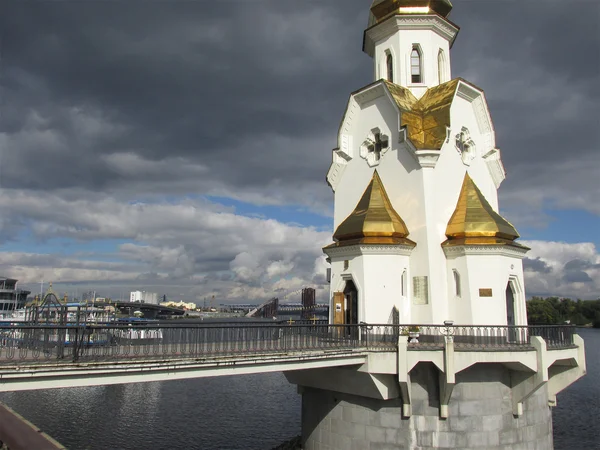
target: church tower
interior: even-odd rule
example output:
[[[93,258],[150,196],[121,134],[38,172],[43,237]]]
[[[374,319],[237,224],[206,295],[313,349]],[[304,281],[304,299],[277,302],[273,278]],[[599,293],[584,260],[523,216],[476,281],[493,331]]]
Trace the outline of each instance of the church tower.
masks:
[[[338,143],[327,178],[335,194],[334,243],[324,249],[331,263],[331,319],[333,323],[386,323],[396,310],[400,322],[410,324],[452,322],[473,325],[526,325],[522,261],[528,249],[514,241],[519,233],[499,214],[497,190],[505,175],[484,93],[481,89],[462,79],[450,79],[450,50],[459,30],[448,18],[452,8],[450,0],[375,0],[370,10],[368,27],[364,34],[364,51],[373,58],[376,81],[352,94],[338,134]],[[359,222],[365,226],[360,235]],[[380,201],[372,201],[376,194]]]
[[[462,78],[451,78],[450,50],[460,29],[449,19],[452,6],[449,0],[373,0],[362,49],[373,59],[374,81],[351,94],[341,123],[327,180],[334,193],[334,231],[331,244],[323,249],[331,266],[330,289],[330,324],[322,329],[324,346],[332,342],[351,347],[352,362],[285,373],[302,395],[302,441],[305,449],[445,448],[477,450],[552,449],[552,420],[549,406],[556,404],[556,394],[585,373],[584,342],[568,327],[528,328],[522,260],[529,249],[518,243],[519,233],[500,213],[497,191],[505,176],[484,91]]]

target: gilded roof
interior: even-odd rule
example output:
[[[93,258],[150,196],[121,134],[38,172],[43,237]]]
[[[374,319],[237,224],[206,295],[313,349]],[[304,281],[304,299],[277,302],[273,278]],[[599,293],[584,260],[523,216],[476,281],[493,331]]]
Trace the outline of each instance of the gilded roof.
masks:
[[[396,244],[401,243],[414,245],[414,243],[406,238],[409,232],[403,220],[393,208],[377,171],[375,171],[371,180],[354,210],[337,228],[333,236],[334,240],[340,245],[344,243],[361,243]]]
[[[408,137],[417,149],[440,149],[447,138],[447,129],[450,125],[450,110],[460,79],[455,79],[428,89],[421,99],[417,100],[409,89],[384,80],[384,81],[401,112],[401,126],[406,126]]]
[[[517,239],[519,235],[514,226],[496,212],[494,210],[468,174],[466,172],[456,208],[447,226],[446,233],[448,240],[443,245],[470,244],[496,244]]]
[[[431,13],[436,13],[444,17],[448,17],[452,9],[452,3],[448,0],[374,0],[374,1],[371,7],[371,12],[376,22],[378,23],[393,15],[408,13],[403,8],[421,8],[428,7]]]

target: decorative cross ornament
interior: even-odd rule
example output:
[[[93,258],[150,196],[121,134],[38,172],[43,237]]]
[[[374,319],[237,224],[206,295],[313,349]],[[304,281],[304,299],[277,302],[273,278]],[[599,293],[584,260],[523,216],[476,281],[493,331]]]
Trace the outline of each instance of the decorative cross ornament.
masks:
[[[462,126],[461,132],[456,135],[456,139],[455,143],[457,150],[461,156],[462,161],[465,165],[469,166],[474,159],[476,155],[476,148],[475,143],[471,137],[468,128]]]
[[[368,149],[369,153],[375,153],[376,156],[375,156],[378,161],[381,157],[381,154],[382,150],[388,147],[388,142],[386,138],[386,140],[382,140],[381,135],[381,133],[376,133],[374,142],[370,145],[369,144]]]
[[[360,156],[366,160],[370,167],[378,165],[383,155],[389,148],[389,137],[381,132],[379,128],[376,128],[371,130],[367,137],[360,147]]]

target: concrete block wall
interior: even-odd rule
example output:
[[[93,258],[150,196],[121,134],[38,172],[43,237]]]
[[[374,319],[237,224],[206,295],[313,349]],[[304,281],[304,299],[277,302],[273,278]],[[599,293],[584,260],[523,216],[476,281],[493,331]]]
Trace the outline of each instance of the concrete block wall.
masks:
[[[304,388],[302,403],[302,440],[305,450],[431,450],[435,449],[496,450],[553,450],[551,413],[547,401],[546,389],[542,388],[524,403],[524,415],[517,418],[513,417],[510,384],[510,371],[501,365],[484,364],[475,366],[457,375],[457,384],[450,399],[448,419],[439,419],[439,395],[437,370],[431,363],[420,364],[411,372],[413,415],[409,418],[401,417],[402,405],[400,399],[380,400],[310,388]]]

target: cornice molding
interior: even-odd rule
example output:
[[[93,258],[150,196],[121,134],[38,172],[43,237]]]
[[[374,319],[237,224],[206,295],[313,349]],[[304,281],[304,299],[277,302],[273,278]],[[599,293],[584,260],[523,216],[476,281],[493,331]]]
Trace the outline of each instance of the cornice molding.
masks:
[[[499,149],[495,148],[487,153],[482,157],[486,164],[495,185],[497,190],[499,187],[506,177],[505,169],[501,160],[501,153]]]
[[[339,247],[325,248],[322,251],[333,261],[348,257],[352,257],[366,255],[387,255],[410,256],[414,247],[407,245],[364,245],[359,244],[355,245]]]
[[[469,256],[496,255],[520,259],[524,258],[529,249],[507,245],[461,245],[459,246],[453,246],[443,247],[444,253],[447,259],[452,259],[463,256]]]
[[[373,58],[375,49],[375,43],[401,30],[431,30],[452,43],[459,31],[459,29],[440,16],[428,14],[430,15],[396,15],[366,30],[364,34],[364,43],[363,50]]]

